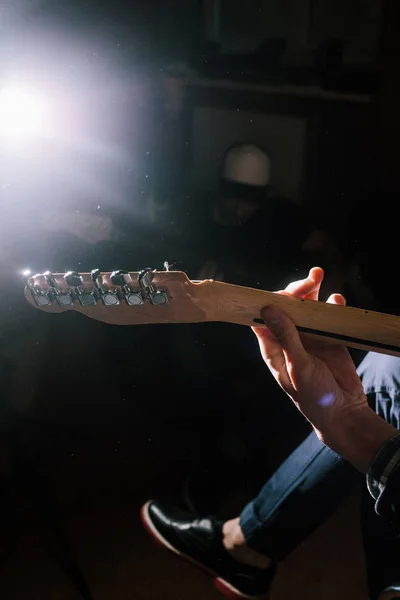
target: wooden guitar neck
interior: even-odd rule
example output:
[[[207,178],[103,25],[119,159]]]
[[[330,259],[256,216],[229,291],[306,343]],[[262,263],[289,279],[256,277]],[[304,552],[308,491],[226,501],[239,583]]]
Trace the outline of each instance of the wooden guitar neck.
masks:
[[[344,306],[335,305],[290,297],[275,293],[214,282],[212,294],[214,302],[214,309],[209,304],[208,315],[214,320],[225,321],[245,325],[263,325],[260,312],[263,307],[269,304],[277,305],[286,312],[301,332],[343,344],[350,347],[400,356],[400,317],[382,313]]]
[[[117,271],[112,273],[101,273],[97,270],[90,273],[40,274],[30,278],[25,289],[25,295],[29,303],[39,309],[52,314],[73,310],[109,324],[128,325],[167,323],[226,322],[248,326],[264,326],[260,316],[261,309],[270,303],[279,306],[288,314],[301,332],[356,348],[400,356],[400,317],[366,310],[299,299],[265,291],[209,280],[198,282],[191,281],[185,273],[176,271],[154,271],[147,269],[140,272]]]

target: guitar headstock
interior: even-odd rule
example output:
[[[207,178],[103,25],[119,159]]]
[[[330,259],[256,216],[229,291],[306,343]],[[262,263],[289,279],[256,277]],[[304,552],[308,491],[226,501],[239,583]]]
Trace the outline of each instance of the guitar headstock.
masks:
[[[45,312],[58,313],[74,310],[97,320],[112,324],[129,325],[158,323],[199,322],[207,320],[205,312],[198,301],[197,289],[210,281],[192,282],[183,271],[157,271],[147,268],[138,272],[118,271],[101,273],[97,268],[89,273],[70,272],[53,274],[49,272],[32,276],[28,279],[25,289],[25,297],[31,305]]]

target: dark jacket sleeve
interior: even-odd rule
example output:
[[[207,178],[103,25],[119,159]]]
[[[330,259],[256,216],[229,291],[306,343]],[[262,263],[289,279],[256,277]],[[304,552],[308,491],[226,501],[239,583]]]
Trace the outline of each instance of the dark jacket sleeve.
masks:
[[[387,441],[374,458],[367,476],[367,484],[369,491],[375,500],[375,510],[380,515],[396,525],[400,525],[400,432]]]

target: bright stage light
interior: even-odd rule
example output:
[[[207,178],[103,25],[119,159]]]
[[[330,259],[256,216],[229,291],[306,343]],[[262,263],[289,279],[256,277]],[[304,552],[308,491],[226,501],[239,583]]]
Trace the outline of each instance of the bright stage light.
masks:
[[[0,139],[20,140],[35,136],[41,133],[46,120],[46,104],[44,98],[35,92],[21,87],[12,86],[0,89]]]

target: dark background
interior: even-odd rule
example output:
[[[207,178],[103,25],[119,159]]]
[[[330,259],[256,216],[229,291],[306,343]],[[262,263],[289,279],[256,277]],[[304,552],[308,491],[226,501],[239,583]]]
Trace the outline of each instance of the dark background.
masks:
[[[166,259],[193,277],[208,253],[193,243],[196,210],[217,188],[222,155],[233,142],[250,140],[267,148],[273,164],[273,184],[278,193],[303,209],[334,239],[346,262],[357,258],[360,275],[375,299],[375,308],[399,314],[397,273],[398,135],[398,26],[400,17],[396,2],[319,0],[223,2],[174,1],[122,2],[16,2],[3,5],[0,29],[0,62],[5,82],[15,72],[41,82],[60,103],[57,125],[62,133],[48,144],[38,142],[29,158],[18,159],[1,146],[0,186],[1,308],[0,312],[2,491],[0,499],[5,566],[23,532],[44,521],[73,576],[73,549],[63,547],[62,524],[75,511],[94,511],[108,503],[123,511],[156,494],[174,495],[184,502],[185,489],[200,510],[222,511],[234,493],[248,499],[308,431],[308,426],[273,385],[259,357],[253,334],[241,327],[215,324],[184,326],[113,327],[72,314],[55,317],[32,310],[23,299],[21,269],[29,267],[33,272],[125,268],[136,271],[148,265],[160,268]],[[110,219],[117,234],[92,244],[88,240],[99,216]],[[78,233],[62,220],[73,213],[88,217]],[[276,230],[284,235],[285,223],[276,223]],[[288,283],[291,273],[280,273]],[[67,144],[65,130],[72,135]]]

